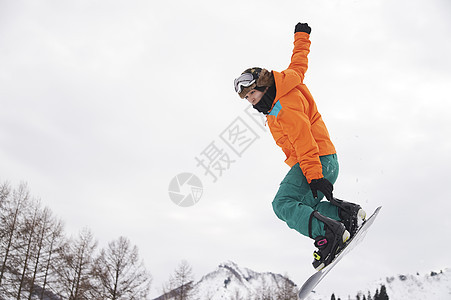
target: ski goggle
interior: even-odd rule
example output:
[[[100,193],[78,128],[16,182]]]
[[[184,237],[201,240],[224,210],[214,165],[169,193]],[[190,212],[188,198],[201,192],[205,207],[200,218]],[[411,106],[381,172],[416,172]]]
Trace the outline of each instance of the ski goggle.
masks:
[[[254,79],[254,76],[250,73],[246,73],[242,74],[237,78],[234,81],[235,91],[240,94],[243,88],[244,87],[248,87],[255,83],[256,79]]]

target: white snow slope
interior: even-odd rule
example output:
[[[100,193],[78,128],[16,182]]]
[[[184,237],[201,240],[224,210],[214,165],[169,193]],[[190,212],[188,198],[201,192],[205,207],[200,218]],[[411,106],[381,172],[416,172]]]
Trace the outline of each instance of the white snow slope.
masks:
[[[437,272],[433,272],[426,274],[407,275],[401,274],[394,276],[387,277],[369,285],[366,291],[362,292],[362,294],[367,295],[370,289],[372,296],[381,285],[386,285],[387,292],[389,299],[400,300],[451,300],[451,268],[447,268]]]
[[[229,261],[219,265],[217,269],[202,277],[194,286],[193,299],[207,300],[261,299],[256,297],[268,292],[279,290],[285,284],[295,286],[295,284],[285,277],[279,274],[268,272],[259,273],[246,268],[240,267],[233,262]],[[358,294],[367,296],[369,291],[373,297],[377,289],[380,289],[381,285],[385,285],[389,299],[398,300],[451,300],[451,269],[448,268],[443,270],[422,275],[418,274],[414,275],[402,275],[390,276],[369,284],[361,289],[346,295],[335,294],[336,298],[347,299],[351,300],[356,299]],[[332,295],[321,295],[314,292],[308,298],[308,300],[330,300]]]

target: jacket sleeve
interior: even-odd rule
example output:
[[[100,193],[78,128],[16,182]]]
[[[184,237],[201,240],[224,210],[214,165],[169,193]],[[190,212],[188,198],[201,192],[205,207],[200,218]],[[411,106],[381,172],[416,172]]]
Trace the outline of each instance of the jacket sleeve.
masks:
[[[308,60],[307,55],[309,54],[311,41],[309,39],[309,34],[304,32],[296,32],[294,38],[295,38],[294,43],[294,47],[290,65],[289,65],[288,69],[293,69],[299,74],[301,78],[301,83],[303,80],[308,67]]]
[[[297,159],[303,172],[309,183],[314,179],[323,178],[321,162],[319,158],[319,148],[312,134],[310,121],[308,116],[304,111],[304,107],[297,102],[295,103],[289,99],[281,99],[282,109],[278,117],[284,133],[295,150]]]

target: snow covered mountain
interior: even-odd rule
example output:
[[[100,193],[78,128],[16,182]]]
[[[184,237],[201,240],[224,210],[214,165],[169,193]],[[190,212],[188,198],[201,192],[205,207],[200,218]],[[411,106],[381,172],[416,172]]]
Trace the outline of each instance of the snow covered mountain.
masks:
[[[269,272],[259,273],[246,268],[242,268],[233,262],[229,261],[218,266],[216,270],[202,277],[200,281],[196,283],[194,287],[195,299],[209,299],[213,300],[222,299],[253,299],[259,296],[271,294],[295,292],[296,285],[290,280],[282,275]]]
[[[336,299],[345,299],[352,300],[368,298],[369,293],[373,300],[377,289],[380,292],[382,284],[386,287],[386,292],[390,300],[451,300],[451,269],[447,268],[438,272],[432,272],[428,274],[404,275],[389,276],[368,284],[369,285],[347,295],[335,294]],[[308,300],[331,300],[331,295],[325,296],[312,293]]]
[[[296,285],[290,280],[282,275],[269,272],[260,273],[249,269],[240,267],[234,262],[228,261],[218,266],[216,270],[205,275],[198,282],[194,283],[190,299],[203,300],[232,300],[265,299],[277,299],[277,295],[283,296],[281,299],[296,299]],[[171,300],[177,298],[179,288],[159,297],[153,300]]]
[[[359,291],[363,295],[367,295],[369,290],[373,296],[376,289],[380,289],[380,285],[385,285],[389,299],[402,300],[422,300],[426,299],[431,300],[447,300],[451,299],[451,268],[447,268],[438,272],[432,272],[428,274],[402,275],[391,276],[377,281],[369,285],[366,291]],[[342,299],[347,299],[347,297],[342,297]]]
[[[296,295],[297,289],[296,285],[288,278],[279,274],[268,272],[259,273],[249,269],[238,266],[236,263],[229,261],[218,266],[217,269],[204,276],[197,282],[193,286],[192,299],[201,300],[240,300],[269,299],[297,299]],[[361,300],[369,294],[374,298],[376,290],[380,290],[381,286],[385,286],[389,299],[400,300],[421,300],[425,299],[432,300],[444,300],[451,299],[451,269],[444,269],[443,271],[433,272],[423,275],[418,274],[414,275],[397,275],[384,278],[369,284],[368,286],[347,295],[341,295],[335,294],[336,299],[357,299],[358,294]],[[312,293],[307,300],[327,300],[331,299],[331,295],[321,295],[317,293]],[[173,298],[162,296],[155,299],[162,299],[169,300]]]

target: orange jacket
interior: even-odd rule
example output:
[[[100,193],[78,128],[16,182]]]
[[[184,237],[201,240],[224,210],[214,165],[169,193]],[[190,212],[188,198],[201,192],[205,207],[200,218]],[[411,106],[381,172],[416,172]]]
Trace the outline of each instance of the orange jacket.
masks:
[[[308,64],[307,56],[309,52],[310,43],[309,34],[301,32],[295,33],[294,48],[291,63],[286,71],[279,72],[273,71],[277,91],[273,106],[267,117],[269,127],[275,141],[282,149],[287,157],[285,161],[290,167],[299,162],[301,168],[309,183],[314,179],[318,179],[323,177],[321,164],[319,156],[322,156],[336,153],[335,147],[331,141],[329,134],[311,94],[305,84],[303,84],[304,75],[307,70]]]

